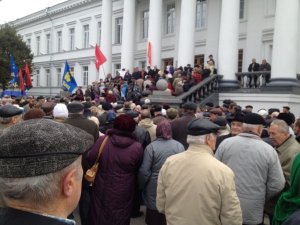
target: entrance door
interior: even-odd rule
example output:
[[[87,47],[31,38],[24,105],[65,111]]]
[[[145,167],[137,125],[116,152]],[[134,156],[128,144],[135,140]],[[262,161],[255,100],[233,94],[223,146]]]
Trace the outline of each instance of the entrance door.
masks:
[[[163,69],[165,70],[166,69],[168,65],[173,65],[173,58],[166,58],[168,59],[163,59]]]
[[[203,54],[199,55],[197,55],[195,56],[194,65],[200,65],[204,66],[204,59],[205,55]]]

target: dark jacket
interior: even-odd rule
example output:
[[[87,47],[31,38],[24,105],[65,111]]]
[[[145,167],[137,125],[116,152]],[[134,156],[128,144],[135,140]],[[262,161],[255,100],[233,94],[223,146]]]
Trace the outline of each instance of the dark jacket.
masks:
[[[216,144],[215,149],[217,149],[219,145],[220,145],[222,141],[230,137],[232,137],[231,132],[230,134],[219,136],[218,136],[216,140]]]
[[[91,202],[89,216],[90,221],[89,225],[129,225],[135,187],[136,177],[139,168],[143,157],[143,149],[140,143],[135,139],[133,135],[112,129],[107,132],[109,138],[99,160],[99,169],[96,176],[95,181],[92,187],[91,198]],[[88,153],[87,158],[92,165],[96,159],[100,145],[105,138],[101,136]]]
[[[251,72],[259,71],[260,67],[261,66],[257,63],[253,63],[255,64],[251,63],[248,68],[248,71]]]
[[[175,119],[171,122],[172,129],[173,139],[179,142],[187,149],[189,145],[188,146],[187,139],[187,127],[190,121],[194,119],[195,119],[195,115],[192,113],[186,113],[186,114],[179,118]]]
[[[63,218],[55,218],[42,215],[19,210],[11,208],[0,208],[0,225],[74,225],[75,223],[74,221],[62,219]]]
[[[94,142],[95,140],[95,143],[99,136],[99,131],[98,127],[95,122],[92,121],[88,119],[84,118],[84,116],[80,114],[69,114],[69,116],[64,122],[64,123],[69,124],[73,126],[77,127],[85,131],[90,134],[94,137]]]

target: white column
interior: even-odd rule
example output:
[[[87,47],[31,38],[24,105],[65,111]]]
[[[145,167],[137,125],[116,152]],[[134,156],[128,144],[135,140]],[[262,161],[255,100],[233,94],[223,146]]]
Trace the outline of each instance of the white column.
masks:
[[[159,68],[161,68],[161,37],[162,29],[161,31],[162,21],[162,0],[150,0],[149,13],[149,25],[148,38],[148,42],[151,42],[152,48],[152,65],[150,66],[155,66],[155,65]],[[147,62],[148,64],[148,60],[147,58]]]
[[[239,23],[239,0],[222,0],[221,17],[219,40],[218,63],[218,74],[223,75],[223,80],[227,80],[236,81],[235,73],[237,72],[238,62],[238,45]]]
[[[289,0],[288,3],[283,0],[277,0],[276,7],[273,45],[272,62],[271,67],[272,65],[271,79],[276,78],[291,78],[296,79],[297,67],[298,63],[297,60],[297,56],[298,30],[298,24],[299,16],[298,18],[299,8],[299,0]]]
[[[134,53],[135,33],[135,10],[136,0],[124,0],[123,21],[123,31],[122,38],[121,59],[121,68],[125,68],[130,70],[131,73],[133,70],[134,64],[133,66],[134,60]]]
[[[181,3],[180,25],[179,37],[178,54],[178,66],[185,66],[188,64],[194,65],[194,52],[195,28],[196,6],[196,0],[182,0]]]
[[[99,73],[100,79],[104,79],[104,71],[106,73],[105,74],[113,72],[112,71],[112,1],[110,0],[102,0],[102,7],[101,28],[101,41],[100,48],[107,60],[103,65],[103,69],[101,68],[99,69]]]

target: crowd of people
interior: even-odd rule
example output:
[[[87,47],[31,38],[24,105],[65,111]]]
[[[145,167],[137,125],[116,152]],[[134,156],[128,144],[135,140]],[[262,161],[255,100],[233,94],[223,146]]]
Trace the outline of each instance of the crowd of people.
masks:
[[[192,102],[187,102],[178,108],[167,105],[153,105],[148,101],[136,101],[115,97],[117,101],[111,101],[109,85],[111,81],[106,81],[106,86],[100,87],[98,99],[83,94],[80,87],[71,98],[24,97],[20,98],[2,97],[0,104],[0,225],[29,224],[74,224],[72,213],[78,204],[82,225],[97,225],[130,224],[130,218],[141,216],[140,206],[144,204],[146,208],[145,223],[149,225],[202,224],[210,225],[221,224],[235,225],[248,224],[263,224],[264,215],[268,215],[271,223],[288,225],[300,223],[299,178],[298,172],[300,164],[300,119],[296,119],[289,107],[262,109],[254,113],[251,104],[243,108],[233,101],[225,100],[221,106],[208,102],[203,108]],[[82,175],[97,161],[99,164],[94,183],[90,184]],[[95,91],[96,84],[91,91]]]

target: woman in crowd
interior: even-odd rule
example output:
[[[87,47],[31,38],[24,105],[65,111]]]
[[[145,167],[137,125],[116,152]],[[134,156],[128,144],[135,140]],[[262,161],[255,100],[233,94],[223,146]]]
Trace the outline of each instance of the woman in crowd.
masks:
[[[134,193],[135,179],[143,157],[143,149],[141,145],[132,134],[135,129],[136,125],[135,121],[128,115],[119,115],[114,122],[113,129],[108,130],[107,133],[108,138],[106,142],[99,160],[99,168],[92,188],[91,197],[91,202],[89,215],[90,225],[129,225]],[[106,136],[101,136],[89,152],[87,157],[91,165],[95,162],[100,147]]]
[[[139,170],[139,184],[141,189],[143,189],[143,194],[144,202],[147,208],[145,221],[147,225],[166,225],[165,216],[157,211],[156,204],[156,197],[157,181],[159,172],[166,159],[170,156],[185,151],[184,146],[180,143],[172,139],[172,130],[170,122],[167,120],[163,120],[157,125],[156,133],[157,139],[152,142],[145,149],[143,162]]]

